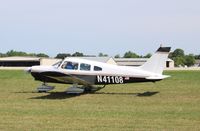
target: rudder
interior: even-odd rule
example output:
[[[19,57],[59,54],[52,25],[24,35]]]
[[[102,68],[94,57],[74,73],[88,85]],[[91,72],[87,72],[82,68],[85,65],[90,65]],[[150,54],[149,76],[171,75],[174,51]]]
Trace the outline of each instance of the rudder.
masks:
[[[171,49],[171,47],[160,47],[152,57],[148,59],[146,63],[141,66],[141,70],[142,68],[143,70],[158,74],[162,74],[164,69],[166,66],[166,62],[168,58],[169,53]]]

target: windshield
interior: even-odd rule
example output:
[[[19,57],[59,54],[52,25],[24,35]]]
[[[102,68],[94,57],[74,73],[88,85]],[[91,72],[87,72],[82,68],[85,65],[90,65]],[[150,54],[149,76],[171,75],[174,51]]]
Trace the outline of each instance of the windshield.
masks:
[[[58,61],[60,62],[56,62],[56,63],[51,66],[53,66],[57,68],[61,65],[62,61]]]

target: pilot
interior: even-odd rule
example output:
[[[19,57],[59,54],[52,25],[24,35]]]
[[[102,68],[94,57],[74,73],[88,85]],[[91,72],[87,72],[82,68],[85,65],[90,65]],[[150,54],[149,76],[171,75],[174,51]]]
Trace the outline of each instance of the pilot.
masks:
[[[65,68],[67,69],[71,69],[72,71],[73,67],[72,62],[68,62]]]

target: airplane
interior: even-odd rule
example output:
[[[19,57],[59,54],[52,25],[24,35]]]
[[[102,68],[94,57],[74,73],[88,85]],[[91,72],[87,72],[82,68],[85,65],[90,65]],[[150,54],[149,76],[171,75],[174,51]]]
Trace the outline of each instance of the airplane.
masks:
[[[113,65],[105,63],[94,61],[78,58],[69,57],[51,66],[33,66],[25,70],[30,73],[36,80],[43,82],[42,86],[38,87],[38,92],[46,92],[54,89],[55,87],[46,85],[46,83],[53,83],[70,84],[74,84],[66,90],[66,93],[78,94],[83,93],[88,93],[97,91],[104,88],[106,85],[113,84],[124,84],[128,83],[149,82],[155,82],[160,81],[171,76],[163,75],[163,71],[166,65],[166,61],[168,57],[171,47],[160,47],[142,66],[136,67],[123,66]],[[96,87],[100,85],[103,87]]]

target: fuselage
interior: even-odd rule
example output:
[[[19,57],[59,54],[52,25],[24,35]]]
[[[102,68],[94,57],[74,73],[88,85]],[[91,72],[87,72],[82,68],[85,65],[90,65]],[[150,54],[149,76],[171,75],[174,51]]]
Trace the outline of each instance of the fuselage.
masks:
[[[153,82],[161,80],[165,78],[165,76],[143,70],[139,67],[134,67],[120,66],[88,60],[84,59],[74,58],[66,58],[66,59],[52,66],[34,66],[30,68],[30,71],[33,77],[37,80],[44,82],[60,83],[67,84],[91,85],[96,85],[103,84],[101,85],[114,84],[122,84],[126,83],[143,82]]]

